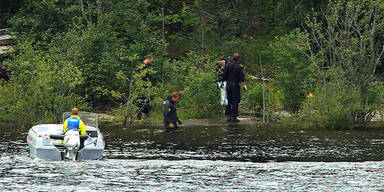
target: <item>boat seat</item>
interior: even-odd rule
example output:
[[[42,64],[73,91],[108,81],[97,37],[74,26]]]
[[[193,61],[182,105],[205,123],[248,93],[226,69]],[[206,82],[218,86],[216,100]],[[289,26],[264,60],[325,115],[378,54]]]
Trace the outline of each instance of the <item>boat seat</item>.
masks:
[[[55,139],[64,140],[64,135],[52,135],[54,134],[50,135],[51,140],[52,139]]]
[[[81,150],[84,146],[84,141],[89,137],[91,136],[87,135],[80,135],[80,148]],[[55,139],[64,140],[64,135],[50,135],[51,140],[52,139]],[[55,147],[60,148],[65,148],[63,144],[54,144]]]
[[[55,139],[64,140],[64,135],[52,135],[54,134],[50,135],[51,140],[52,139]],[[83,142],[90,136],[87,135],[80,135],[80,141]]]
[[[64,148],[66,147],[62,144],[54,144],[55,147],[60,148]]]

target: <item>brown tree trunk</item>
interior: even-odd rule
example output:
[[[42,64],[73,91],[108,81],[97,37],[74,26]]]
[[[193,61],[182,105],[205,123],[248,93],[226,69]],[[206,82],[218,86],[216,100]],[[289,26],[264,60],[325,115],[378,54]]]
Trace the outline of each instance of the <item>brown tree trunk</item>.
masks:
[[[206,25],[205,8],[205,0],[202,0],[201,4],[200,13],[201,29],[201,55],[204,57],[206,54],[206,42],[205,44],[206,38]]]

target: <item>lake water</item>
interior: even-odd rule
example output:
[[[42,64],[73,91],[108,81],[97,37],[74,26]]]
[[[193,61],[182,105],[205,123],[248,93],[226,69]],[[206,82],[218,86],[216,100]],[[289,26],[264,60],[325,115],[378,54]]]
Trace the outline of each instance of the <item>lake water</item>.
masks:
[[[73,162],[69,161],[51,161],[31,159],[26,141],[27,130],[22,131],[0,126],[0,191],[384,191],[384,131],[317,131],[289,130],[280,128],[230,125],[216,126],[181,127],[179,131],[171,133],[166,133],[159,127],[135,128],[125,128],[108,125],[100,125],[100,129],[104,134],[106,145],[103,160]]]

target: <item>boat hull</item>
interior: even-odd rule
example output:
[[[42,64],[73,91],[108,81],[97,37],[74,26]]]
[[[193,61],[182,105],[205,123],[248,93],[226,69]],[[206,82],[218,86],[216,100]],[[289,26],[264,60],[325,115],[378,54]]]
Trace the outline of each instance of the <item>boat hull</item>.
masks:
[[[30,150],[30,154],[31,158],[43,159],[50,160],[63,160],[65,156],[64,153],[65,148],[61,143],[61,139],[51,139],[49,135],[58,135],[62,134],[62,124],[45,124],[41,125],[38,125],[31,128],[28,133],[27,140],[28,145]],[[103,136],[98,130],[93,127],[86,127],[86,130],[93,131],[93,134],[96,130],[98,134],[94,134],[87,139],[83,143],[84,147],[79,150],[77,154],[77,160],[91,160],[102,159],[105,145],[103,138]]]
[[[50,160],[62,160],[62,152],[60,152],[57,148],[52,146],[53,147],[37,147],[29,144],[30,154],[31,157],[34,158]]]

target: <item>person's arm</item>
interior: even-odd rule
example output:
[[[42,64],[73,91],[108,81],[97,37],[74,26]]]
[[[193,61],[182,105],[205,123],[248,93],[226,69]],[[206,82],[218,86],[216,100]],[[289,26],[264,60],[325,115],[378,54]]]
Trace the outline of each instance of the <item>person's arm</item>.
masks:
[[[175,124],[177,121],[181,126],[182,123],[177,114],[177,111],[175,112],[176,118]],[[175,106],[176,108],[176,105]]]
[[[64,124],[63,125],[63,133],[65,133],[67,131],[68,123],[67,121],[69,120],[65,120]]]
[[[243,73],[243,68],[239,68],[241,69],[240,78],[240,80],[242,83],[243,88],[245,92],[248,90],[246,85],[246,81],[244,71]]]
[[[79,127],[80,131],[81,136],[82,135],[86,135],[86,131],[84,122],[81,120],[80,121]]]
[[[242,84],[245,85],[246,79],[245,80],[245,75],[242,68],[240,66],[240,81],[244,83]]]

